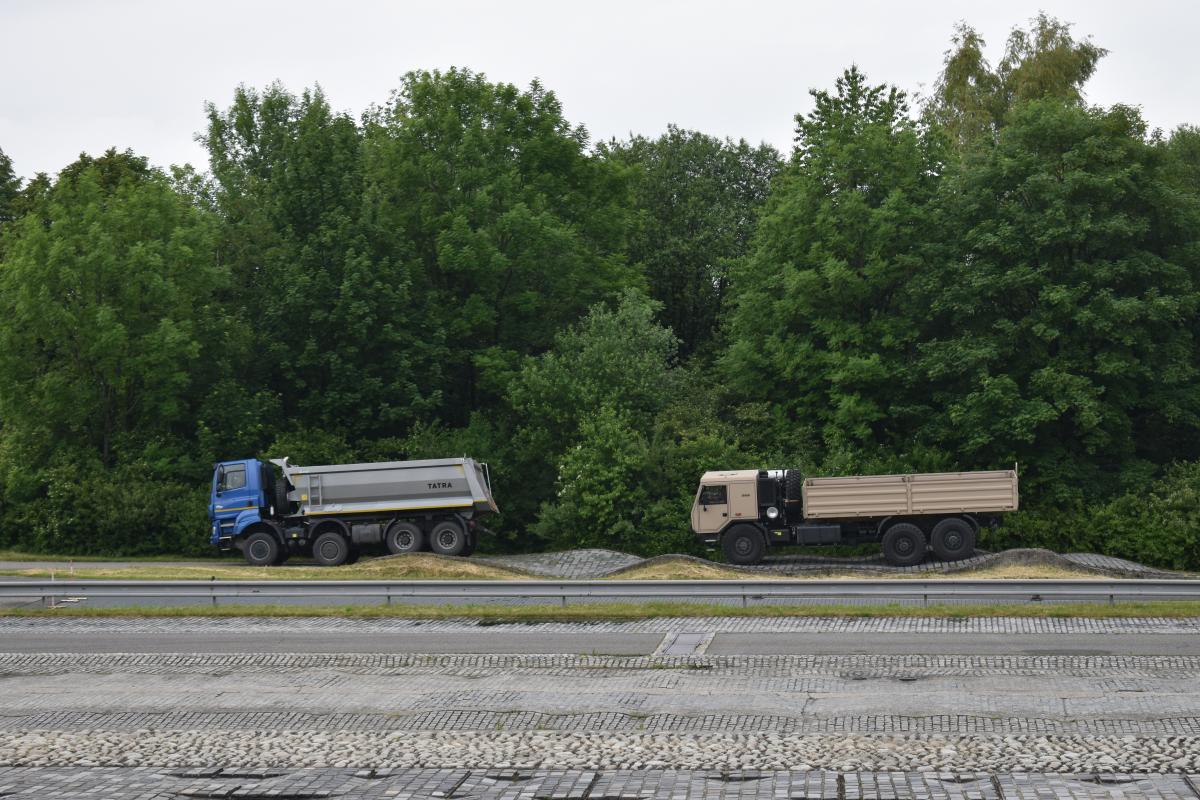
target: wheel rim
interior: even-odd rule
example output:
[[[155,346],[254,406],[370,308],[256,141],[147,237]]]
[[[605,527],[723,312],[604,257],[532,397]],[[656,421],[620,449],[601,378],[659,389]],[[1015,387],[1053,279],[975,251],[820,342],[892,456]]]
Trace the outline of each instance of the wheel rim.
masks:
[[[320,550],[321,556],[325,559],[331,561],[337,560],[340,553],[340,547],[337,542],[331,541],[327,541],[322,544]]]
[[[263,540],[259,539],[250,543],[250,554],[253,559],[257,561],[265,561],[269,559],[271,549],[269,543]]]
[[[439,543],[443,548],[448,549],[452,548],[457,543],[457,533],[452,530],[444,530],[439,533],[438,538]]]
[[[401,550],[408,550],[412,548],[414,539],[413,533],[408,530],[399,530],[393,537],[396,549]]]
[[[964,543],[963,537],[961,533],[957,531],[949,531],[944,538],[944,544],[946,548],[951,551],[956,551],[962,548]]]
[[[749,555],[753,549],[753,544],[748,536],[742,536],[734,540],[734,550],[737,555],[742,556]]]
[[[909,555],[915,550],[915,544],[912,538],[907,536],[902,536],[897,539],[895,545],[897,552],[903,555]]]

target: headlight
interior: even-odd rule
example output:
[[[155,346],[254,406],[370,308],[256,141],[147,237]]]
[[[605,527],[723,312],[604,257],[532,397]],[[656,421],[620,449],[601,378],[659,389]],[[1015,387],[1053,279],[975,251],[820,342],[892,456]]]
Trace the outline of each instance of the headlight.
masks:
[[[766,511],[767,518],[774,520],[779,516],[779,510],[775,507],[768,507]]]

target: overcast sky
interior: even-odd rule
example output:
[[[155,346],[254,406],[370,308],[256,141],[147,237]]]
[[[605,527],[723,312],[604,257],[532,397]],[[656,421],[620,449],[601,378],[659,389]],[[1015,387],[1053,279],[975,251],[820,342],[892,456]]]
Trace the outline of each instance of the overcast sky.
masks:
[[[320,82],[335,108],[358,113],[373,102],[384,102],[405,71],[463,66],[524,87],[535,76],[559,95],[570,121],[585,124],[595,140],[635,133],[658,134],[668,123],[790,149],[793,114],[809,109],[808,88],[829,86],[844,67],[856,62],[874,82],[890,82],[912,92],[927,89],[936,77],[955,22],[963,18],[986,36],[990,61],[998,61],[1008,31],[1041,10],[1075,24],[1074,32],[1110,50],[1087,89],[1089,102],[1138,104],[1151,125],[1167,129],[1200,121],[1196,106],[1200,64],[1193,50],[1200,23],[1200,4],[1154,0],[955,2],[950,0],[807,2],[611,0],[607,2],[426,0],[422,2],[197,0],[185,3],[166,0],[0,0],[0,145],[21,175],[56,171],[83,152],[130,147],[160,165],[188,162],[203,168],[206,158],[193,136],[204,127],[203,103],[227,104],[237,83],[260,86],[278,78],[293,91]]]

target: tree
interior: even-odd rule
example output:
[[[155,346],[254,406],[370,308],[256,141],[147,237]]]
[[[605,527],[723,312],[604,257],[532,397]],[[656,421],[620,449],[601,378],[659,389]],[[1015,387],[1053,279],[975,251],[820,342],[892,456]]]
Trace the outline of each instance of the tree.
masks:
[[[523,423],[516,438],[522,452],[534,456],[519,472],[525,486],[537,488],[525,501],[539,512],[530,530],[553,548],[603,547],[648,554],[695,551],[696,544],[687,524],[696,479],[706,470],[747,465],[735,435],[720,420],[708,375],[686,369],[676,364],[677,339],[654,320],[660,306],[639,293],[628,290],[614,309],[596,305],[581,323],[558,337],[554,350],[529,361],[512,387],[512,399]]]
[[[1044,503],[1095,497],[1144,480],[1159,465],[1200,455],[1200,399],[1196,335],[1200,290],[1195,228],[1196,201],[1171,188],[1163,146],[1145,140],[1145,126],[1132,108],[1087,109],[1057,100],[1040,100],[1014,108],[993,150],[966,163],[946,181],[939,199],[938,228],[951,232],[958,246],[924,283],[933,324],[920,346],[920,372],[933,393],[923,435],[938,449],[957,454],[963,466],[992,466],[1021,461]]]
[[[1001,61],[993,68],[983,54],[985,40],[965,22],[956,26],[952,49],[945,54],[944,66],[925,111],[962,147],[984,139],[992,141],[1011,109],[1022,101],[1050,98],[1077,105],[1083,104],[1083,86],[1094,73],[1098,62],[1108,52],[1087,40],[1076,40],[1070,33],[1070,25],[1040,12],[1027,31],[1016,26],[1010,34]]]
[[[180,550],[201,539],[203,503],[194,493],[204,471],[188,453],[195,436],[194,400],[205,392],[206,363],[221,315],[213,299],[229,277],[216,259],[214,218],[174,192],[169,179],[132,153],[111,151],[99,158],[84,157],[66,169],[27,215],[10,225],[0,277],[0,417],[3,421],[0,472],[7,528],[21,533],[23,546],[81,552]],[[190,539],[174,541],[186,529]]]
[[[419,323],[444,337],[445,400],[442,415],[453,424],[463,424],[470,410],[499,401],[522,357],[547,350],[559,330],[579,318],[589,306],[638,281],[621,257],[629,196],[620,169],[587,155],[587,131],[566,121],[558,98],[535,81],[525,92],[511,85],[489,83],[482,74],[452,68],[449,72],[408,73],[389,105],[369,115],[365,145],[370,214],[379,230],[392,231],[415,262],[414,290],[426,300]]]
[[[11,158],[0,148],[0,225],[13,220],[16,216],[16,204],[19,196],[22,181],[13,170]]]
[[[745,254],[771,181],[782,165],[778,153],[766,143],[753,148],[744,140],[724,140],[671,126],[657,139],[636,136],[625,142],[612,141],[599,149],[604,158],[629,167],[639,221],[629,240],[629,261],[640,266],[648,281],[651,296],[663,305],[661,319],[680,339],[682,356],[707,347],[720,324],[732,263]]]
[[[275,421],[262,432],[280,434],[285,426],[322,430],[356,439],[395,435],[438,405],[443,332],[413,293],[412,265],[406,245],[380,226],[365,206],[361,131],[348,115],[333,112],[319,87],[296,98],[277,84],[261,92],[239,87],[231,107],[223,112],[210,105],[206,140],[216,183],[215,202],[226,222],[222,250],[228,254],[238,293],[231,305],[254,335],[231,343],[240,384],[250,391],[214,398],[213,413],[228,414],[227,402],[236,399],[247,414],[277,408]]]
[[[906,96],[895,87],[872,86],[854,66],[837,79],[835,93],[813,90],[815,108],[810,115],[797,115],[796,150],[767,203],[750,254],[734,274],[729,349],[722,360],[731,390],[742,400],[768,402],[798,438],[809,428],[828,450],[846,443],[869,445],[902,438],[924,411],[909,398],[907,372],[923,312],[911,294],[912,279],[923,269],[923,248],[930,235],[927,207],[935,191],[940,164],[937,147],[909,117]]]

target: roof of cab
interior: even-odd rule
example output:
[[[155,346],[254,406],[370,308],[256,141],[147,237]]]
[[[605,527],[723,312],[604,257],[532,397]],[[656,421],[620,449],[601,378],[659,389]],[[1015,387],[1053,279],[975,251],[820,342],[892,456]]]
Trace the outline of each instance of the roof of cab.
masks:
[[[712,471],[704,473],[702,477],[702,483],[716,483],[740,481],[749,481],[756,480],[759,474],[759,470],[730,470],[728,471]]]

